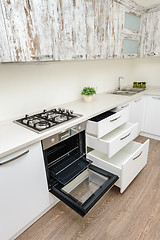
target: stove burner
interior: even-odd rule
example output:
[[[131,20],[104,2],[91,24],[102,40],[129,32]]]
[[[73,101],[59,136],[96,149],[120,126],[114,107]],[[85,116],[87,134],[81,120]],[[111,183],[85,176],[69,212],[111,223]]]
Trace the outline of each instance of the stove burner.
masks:
[[[47,110],[43,110],[43,112],[30,116],[29,115],[25,115],[25,117],[17,120],[15,122],[34,131],[39,133],[51,128],[52,127],[57,127],[55,126],[61,124],[64,122],[69,121],[75,118],[82,116],[83,115],[75,114],[74,114],[72,110],[64,109],[61,108],[57,109],[52,109],[48,111]]]
[[[36,123],[35,126],[37,129],[45,129],[49,127],[50,127],[50,126],[49,122],[43,121]]]
[[[67,121],[68,117],[67,119],[67,116],[63,115],[58,115],[60,116],[55,117],[55,121],[58,122],[62,122]]]

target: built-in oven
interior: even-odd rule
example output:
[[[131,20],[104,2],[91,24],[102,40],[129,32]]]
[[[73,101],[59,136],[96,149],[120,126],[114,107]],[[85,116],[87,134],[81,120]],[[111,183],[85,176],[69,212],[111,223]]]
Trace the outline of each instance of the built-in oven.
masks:
[[[49,191],[75,211],[83,217],[95,204],[114,184],[118,180],[118,176],[104,170],[93,165],[90,160],[86,159],[85,131],[86,123],[84,122],[73,127],[65,131],[58,134],[52,136],[42,141],[42,144],[44,156],[46,171],[48,183]]]

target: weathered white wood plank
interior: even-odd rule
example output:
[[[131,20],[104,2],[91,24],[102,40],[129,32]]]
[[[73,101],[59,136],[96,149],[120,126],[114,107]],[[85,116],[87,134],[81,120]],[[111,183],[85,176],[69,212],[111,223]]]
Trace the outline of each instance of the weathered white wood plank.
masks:
[[[11,57],[11,56],[9,48],[7,36],[4,20],[3,16],[1,2],[0,5],[0,62],[10,62],[12,60]]]
[[[74,0],[73,3],[73,19],[72,30],[74,38],[73,51],[74,52],[73,57],[74,58],[78,60],[81,59],[86,59],[87,51],[87,35],[86,16],[86,5],[84,0]]]
[[[93,59],[95,58],[94,47],[94,20],[95,14],[94,10],[95,8],[95,1],[97,0],[87,0],[86,3],[86,40],[87,44],[86,48],[87,54],[87,59]]]
[[[113,57],[118,58],[122,57],[122,40],[123,42],[122,36],[123,38],[124,23],[125,7],[122,5],[114,1],[108,6],[110,6],[109,15],[109,23],[108,27],[109,31],[108,38],[109,36],[109,53],[108,57]]]
[[[160,55],[160,11],[158,12],[154,12],[148,13],[143,15],[142,19],[143,23],[142,25],[141,40],[141,45],[140,56],[143,57],[149,56]]]
[[[38,0],[33,1],[29,0],[16,0],[18,1],[10,0],[8,1],[2,0],[2,6],[7,32],[9,42],[10,50],[12,55],[13,61],[30,61],[35,60],[30,56],[52,55],[52,43],[50,33],[50,29],[48,23],[48,6],[45,0],[38,1]],[[45,60],[43,59],[37,59],[40,60]]]

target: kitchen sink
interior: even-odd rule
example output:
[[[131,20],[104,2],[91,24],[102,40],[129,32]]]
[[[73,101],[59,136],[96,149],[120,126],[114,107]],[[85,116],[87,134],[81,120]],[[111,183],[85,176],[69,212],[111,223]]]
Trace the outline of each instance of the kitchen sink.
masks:
[[[112,94],[122,95],[127,96],[131,96],[145,90],[145,89],[131,88],[129,89],[128,87],[127,89],[117,90],[111,93]]]

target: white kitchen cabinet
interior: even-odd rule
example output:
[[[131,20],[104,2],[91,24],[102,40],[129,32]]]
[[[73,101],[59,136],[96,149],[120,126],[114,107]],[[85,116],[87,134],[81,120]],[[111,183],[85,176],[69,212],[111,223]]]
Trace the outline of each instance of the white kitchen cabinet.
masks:
[[[139,132],[143,131],[144,120],[145,112],[145,102],[146,98],[147,97],[144,96],[140,97],[131,102],[130,106],[130,110],[129,121],[133,123],[139,123],[139,128],[138,132],[141,133]]]
[[[144,127],[143,131],[147,133],[152,134],[158,136],[160,136],[160,96],[147,96],[146,107],[145,114]]]
[[[149,140],[148,140],[143,144],[142,144],[135,142],[131,142],[111,158],[110,158],[105,154],[96,150],[92,150],[87,154],[87,158],[94,162],[93,163],[93,164],[101,168],[106,170],[119,176],[119,180],[114,184],[120,188],[120,192],[122,193],[128,186],[142,169],[143,169],[147,162],[148,153],[149,145]]]
[[[27,147],[8,156],[0,159],[0,227],[0,239],[7,240],[19,231],[40,214],[50,205],[50,201],[46,176],[42,150],[40,142],[28,147]]]

